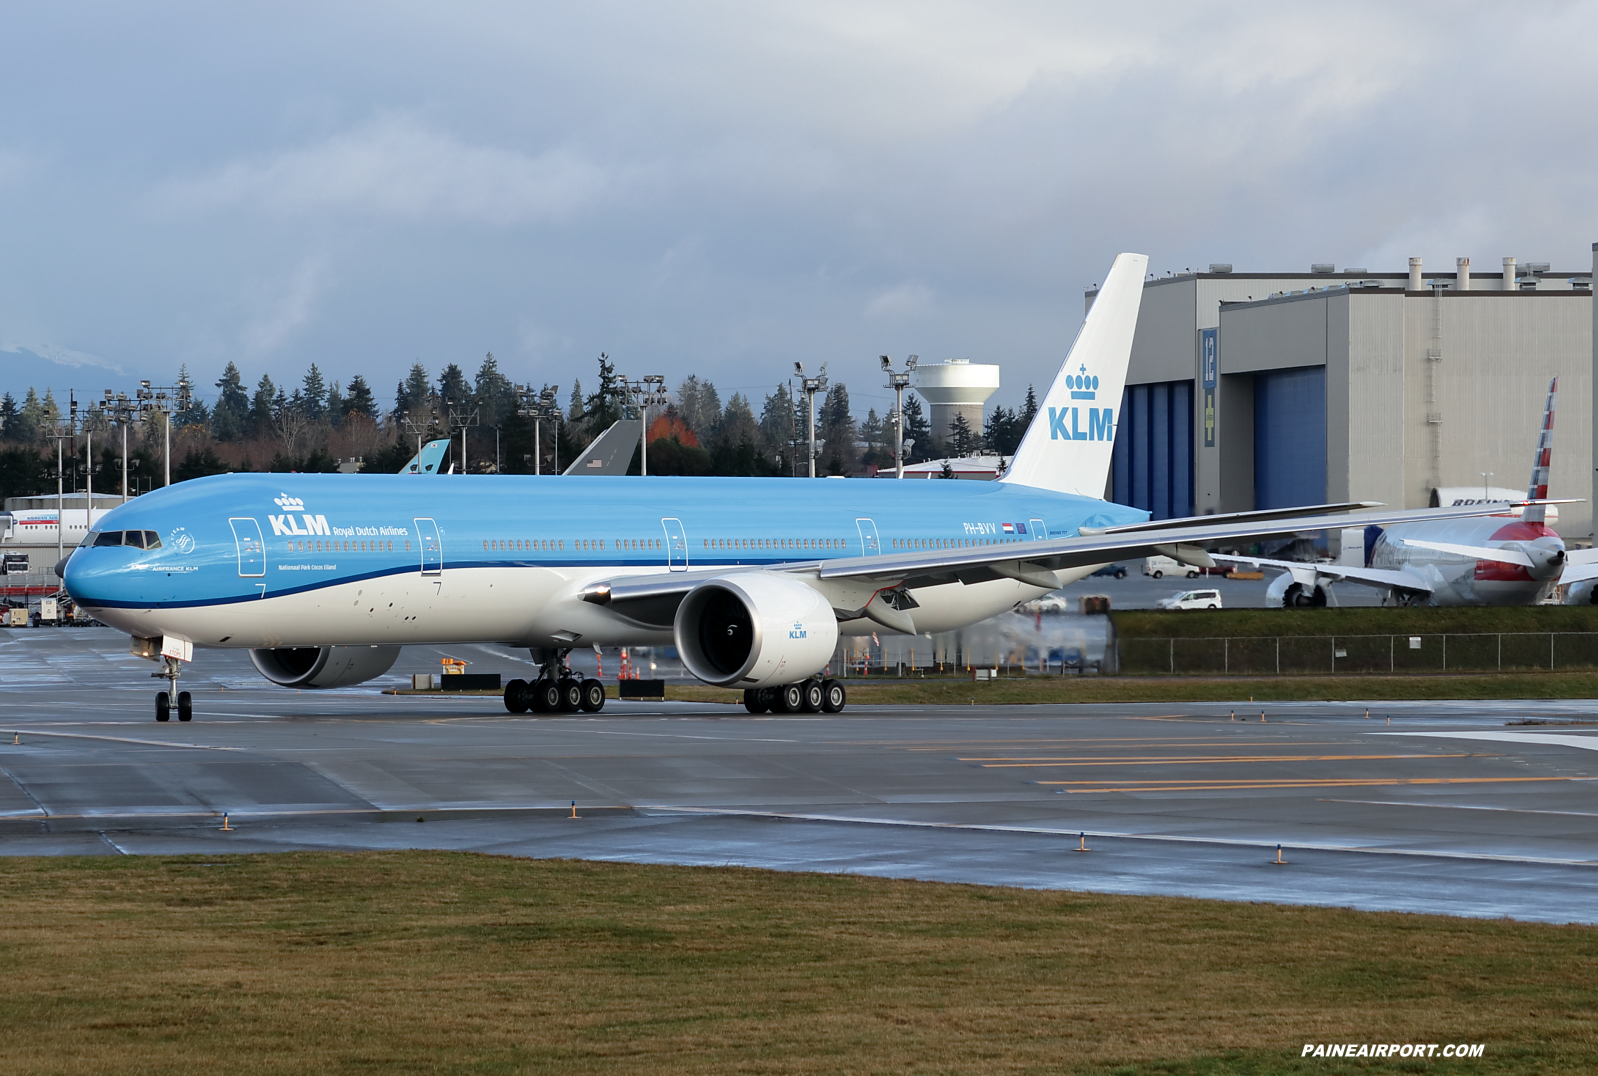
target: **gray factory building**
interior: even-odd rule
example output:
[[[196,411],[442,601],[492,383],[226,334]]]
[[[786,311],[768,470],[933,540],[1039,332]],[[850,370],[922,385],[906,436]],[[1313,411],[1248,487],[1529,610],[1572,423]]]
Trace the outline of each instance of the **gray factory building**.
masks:
[[[1525,489],[1548,382],[1557,375],[1560,387],[1549,495],[1587,499],[1561,508],[1558,530],[1569,539],[1591,536],[1594,490],[1594,317],[1590,272],[1550,272],[1547,265],[1506,259],[1491,275],[1471,273],[1469,259],[1460,259],[1451,273],[1427,273],[1418,258],[1404,274],[1317,265],[1309,273],[1239,274],[1224,266],[1147,280],[1119,420],[1108,496],[1162,518],[1349,500],[1370,500],[1416,509],[1436,502],[1438,489],[1494,487]]]

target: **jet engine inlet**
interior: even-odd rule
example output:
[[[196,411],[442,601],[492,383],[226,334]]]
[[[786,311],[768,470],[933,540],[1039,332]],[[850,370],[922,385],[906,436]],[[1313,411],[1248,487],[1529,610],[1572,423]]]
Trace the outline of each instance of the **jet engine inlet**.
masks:
[[[678,653],[689,672],[707,683],[748,689],[797,682],[823,669],[831,659],[838,637],[836,617],[825,598],[800,580],[762,572],[750,572],[703,582],[685,596],[676,613],[674,631]]]
[[[321,689],[349,686],[363,682],[386,673],[398,658],[401,648],[397,646],[330,646],[326,647],[294,647],[250,650],[250,657],[257,670],[270,681],[281,686],[300,688]]]

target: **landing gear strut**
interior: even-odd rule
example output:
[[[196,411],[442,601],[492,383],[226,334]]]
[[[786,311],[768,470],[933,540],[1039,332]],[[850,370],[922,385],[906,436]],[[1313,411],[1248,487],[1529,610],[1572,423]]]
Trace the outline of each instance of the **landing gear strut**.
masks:
[[[532,648],[531,653],[541,664],[539,676],[533,681],[513,680],[506,685],[504,700],[507,710],[514,713],[532,712],[545,713],[599,712],[603,707],[606,698],[603,682],[593,678],[579,679],[570,675],[565,663],[572,648]]]
[[[191,692],[177,690],[177,683],[181,673],[181,661],[177,658],[168,656],[163,658],[163,669],[150,675],[155,678],[165,678],[170,682],[167,689],[158,693],[156,697],[156,721],[165,722],[170,721],[171,711],[175,707],[178,713],[178,719],[183,722],[191,721],[193,716]]]

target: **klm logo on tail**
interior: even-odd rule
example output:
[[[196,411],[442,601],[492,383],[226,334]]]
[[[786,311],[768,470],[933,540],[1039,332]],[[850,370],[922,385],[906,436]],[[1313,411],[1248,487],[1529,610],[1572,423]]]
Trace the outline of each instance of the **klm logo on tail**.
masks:
[[[1051,407],[1047,409],[1051,440],[1067,440],[1114,441],[1114,408],[1080,407]],[[1085,363],[1076,375],[1066,375],[1065,380],[1072,400],[1095,401],[1099,385],[1099,377],[1087,375]],[[1087,412],[1085,430],[1082,424],[1082,410]]]

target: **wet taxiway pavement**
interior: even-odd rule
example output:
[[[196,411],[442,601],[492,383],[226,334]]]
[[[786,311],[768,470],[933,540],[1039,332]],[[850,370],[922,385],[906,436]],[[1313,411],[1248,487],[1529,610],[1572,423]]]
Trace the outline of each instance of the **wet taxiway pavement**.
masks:
[[[963,882],[1305,903],[1559,921],[1598,921],[1598,726],[1508,724],[1529,718],[1571,722],[1589,717],[1589,702],[1371,703],[1303,704],[1247,704],[852,708],[843,715],[752,716],[730,706],[611,702],[600,716],[510,716],[497,699],[381,695],[399,675],[355,689],[297,693],[266,684],[241,653],[202,651],[183,682],[196,695],[194,722],[154,722],[152,664],[125,654],[125,638],[103,629],[0,632],[0,854],[208,853],[316,848],[447,848],[519,855],[836,871]],[[487,669],[520,672],[507,650],[455,648]],[[434,652],[408,648],[395,674],[437,666]]]

